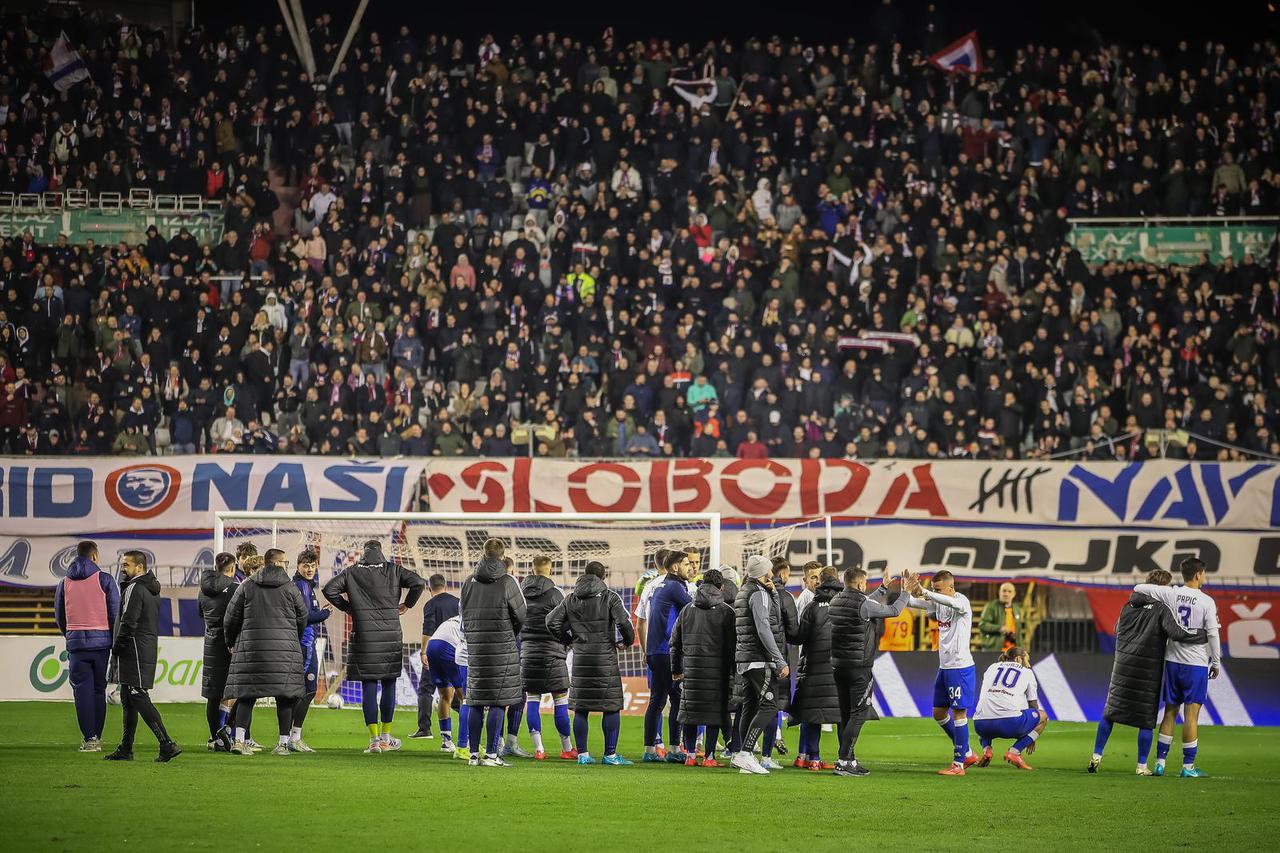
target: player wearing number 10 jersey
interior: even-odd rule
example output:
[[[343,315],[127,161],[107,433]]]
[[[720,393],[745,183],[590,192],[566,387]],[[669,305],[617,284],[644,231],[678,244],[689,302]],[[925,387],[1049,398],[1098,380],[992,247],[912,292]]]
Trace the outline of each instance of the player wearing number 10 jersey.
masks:
[[[967,597],[956,592],[952,573],[943,569],[933,576],[930,589],[923,588],[918,578],[914,580],[907,606],[924,610],[938,620],[940,668],[934,684],[933,717],[953,743],[953,763],[938,774],[965,776],[965,768],[976,763],[977,759],[969,748],[968,709],[974,705],[975,669],[970,647],[972,620],[972,609]]]
[[[1204,561],[1187,557],[1180,565],[1184,586],[1166,587],[1139,584],[1134,591],[1150,595],[1169,606],[1180,626],[1189,631],[1203,629],[1208,639],[1207,645],[1191,645],[1170,641],[1166,647],[1162,701],[1164,707],[1157,747],[1156,777],[1164,775],[1166,759],[1172,744],[1174,724],[1180,707],[1184,718],[1182,730],[1183,754],[1182,777],[1202,777],[1206,775],[1194,765],[1198,749],[1198,714],[1207,697],[1209,680],[1218,677],[1221,658],[1218,617],[1215,602],[1201,589],[1206,577]]]
[[[1024,752],[1033,752],[1038,739],[1047,724],[1048,717],[1039,707],[1037,679],[1031,668],[1028,652],[1016,646],[1003,651],[998,662],[989,667],[984,675],[978,704],[974,714],[974,727],[984,751],[978,763],[978,767],[986,767],[993,757],[992,742],[995,738],[1013,739],[1015,743],[1004,754],[1005,761],[1022,770],[1033,770],[1021,757]]]

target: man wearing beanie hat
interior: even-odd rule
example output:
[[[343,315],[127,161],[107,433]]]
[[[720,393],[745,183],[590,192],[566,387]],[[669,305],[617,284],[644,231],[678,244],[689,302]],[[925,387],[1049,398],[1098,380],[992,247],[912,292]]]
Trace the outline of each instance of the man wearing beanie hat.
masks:
[[[745,699],[738,719],[740,748],[731,763],[745,774],[767,775],[769,771],[754,757],[754,748],[766,726],[774,723],[777,707],[774,692],[774,679],[788,677],[789,670],[781,649],[782,643],[781,603],[772,581],[772,562],[768,557],[757,555],[748,559],[746,565],[747,577],[734,600],[736,645],[735,656],[737,675],[742,680]]]

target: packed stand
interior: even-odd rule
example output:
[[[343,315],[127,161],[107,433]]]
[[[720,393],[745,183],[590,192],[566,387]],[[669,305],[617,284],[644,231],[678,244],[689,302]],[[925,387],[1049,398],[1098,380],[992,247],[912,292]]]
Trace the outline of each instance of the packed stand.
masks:
[[[773,37],[692,47],[659,41],[486,36],[479,44],[412,31],[360,33],[335,78],[317,91],[296,61],[283,28],[189,33],[172,45],[159,33],[84,20],[81,48],[93,79],[59,95],[45,81],[38,57],[57,36],[8,19],[0,49],[0,193],[72,189],[196,193],[227,202],[223,242],[202,247],[188,232],[134,246],[39,245],[27,234],[3,238],[0,449],[15,453],[271,452],[375,455],[512,456],[534,422],[538,455],[631,456],[1038,458],[1077,450],[1085,458],[1242,458],[1188,432],[1254,452],[1278,453],[1280,288],[1274,254],[1179,267],[1120,261],[1090,266],[1067,243],[1069,217],[1275,215],[1280,191],[1273,105],[1280,102],[1275,44],[1065,49],[1042,44],[986,55],[983,75],[945,74],[925,61],[944,28],[936,10],[910,25],[887,3],[855,41],[812,45]],[[318,67],[330,67],[346,25],[322,16],[310,31]],[[283,205],[271,183],[273,174],[299,196]]]

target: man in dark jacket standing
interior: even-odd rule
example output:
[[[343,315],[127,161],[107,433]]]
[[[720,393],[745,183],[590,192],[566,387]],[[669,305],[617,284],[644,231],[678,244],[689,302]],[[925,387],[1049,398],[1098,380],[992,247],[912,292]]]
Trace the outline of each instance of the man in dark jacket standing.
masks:
[[[527,607],[527,618],[521,634],[520,655],[523,686],[526,696],[526,721],[534,746],[535,760],[545,760],[546,756],[541,731],[540,705],[542,696],[549,693],[553,696],[555,725],[561,740],[560,758],[567,760],[577,759],[572,747],[568,702],[569,677],[566,662],[566,646],[551,635],[546,625],[546,618],[565,597],[551,579],[552,565],[550,558],[538,555],[532,562],[533,573],[525,578],[520,587]]]
[[[669,697],[671,704],[669,735],[672,749],[667,752],[666,761],[683,764],[688,756],[680,750],[680,734],[677,716],[681,698],[680,684],[673,680],[669,638],[680,612],[692,601],[688,587],[692,569],[684,551],[672,550],[664,553],[662,568],[664,573],[661,579],[651,582],[657,585],[653,593],[646,618],[647,636],[645,642],[646,662],[650,675],[650,695],[644,722],[644,762],[662,761],[657,752],[664,710]]]
[[[791,569],[789,562],[785,557],[777,557],[772,560],[772,581],[778,595],[784,640],[781,649],[793,676],[795,666],[798,662],[798,650],[795,644],[799,621],[796,598],[787,590]],[[790,714],[793,683],[792,677],[777,679],[774,692],[776,705],[775,724],[766,728],[762,741],[762,765],[768,770],[781,769],[782,765],[771,757],[776,746],[780,755],[785,755],[787,751],[783,735],[783,714]]]
[[[1105,747],[1115,724],[1131,725],[1138,729],[1138,761],[1135,772],[1139,776],[1154,775],[1147,765],[1160,703],[1167,640],[1195,644],[1207,643],[1205,631],[1189,631],[1183,628],[1167,606],[1148,595],[1135,591],[1123,609],[1116,626],[1116,647],[1113,668],[1102,718],[1098,725],[1094,751],[1087,769],[1091,773],[1097,773]],[[1167,587],[1172,581],[1171,572],[1159,568],[1148,575],[1145,583]]]
[[[206,717],[210,735],[208,746],[209,750],[229,752],[233,742],[229,725],[229,705],[225,704],[227,675],[232,656],[224,635],[223,626],[226,610],[237,585],[235,578],[237,560],[234,554],[223,552],[216,555],[214,567],[206,570],[202,573],[198,604],[205,623],[201,695],[206,701]]]
[[[323,598],[338,609],[351,614],[353,626],[347,661],[348,678],[361,681],[364,718],[371,740],[364,753],[373,754],[398,750],[401,742],[391,735],[395,703],[395,685],[402,667],[402,630],[399,616],[415,605],[426,586],[419,574],[387,561],[377,539],[365,542],[362,555],[358,563],[329,580],[322,589]],[[402,604],[400,596],[403,589],[409,590]]]
[[[791,710],[792,720],[800,723],[800,741],[794,766],[813,770],[834,769],[835,763],[826,764],[821,760],[820,741],[823,724],[841,722],[840,702],[831,661],[832,631],[829,611],[831,599],[844,589],[834,566],[821,567],[816,575],[818,583],[801,615],[796,639],[801,647],[797,687]]]
[[[233,649],[226,690],[237,698],[235,709],[235,737],[231,752],[245,756],[253,754],[246,740],[256,698],[275,698],[279,742],[271,754],[279,756],[289,756],[289,737],[294,705],[303,692],[303,657],[300,639],[307,625],[308,609],[301,594],[284,569],[284,551],[270,548],[261,559],[264,565],[238,586],[227,607],[223,628],[226,641]],[[246,563],[255,562],[260,558],[249,558]]]
[[[767,726],[776,725],[775,681],[789,676],[789,669],[782,650],[785,645],[779,596],[772,582],[772,563],[768,557],[757,555],[749,558],[746,565],[747,577],[740,588],[734,604],[735,616],[735,657],[737,676],[743,681],[744,703],[738,720],[739,736],[739,749],[730,763],[744,774],[768,775],[769,771],[754,757],[754,748]]]
[[[123,583],[121,607],[113,641],[109,680],[120,684],[123,713],[123,733],[120,745],[104,759],[114,761],[128,761],[133,759],[133,744],[139,716],[147,724],[159,742],[158,763],[168,762],[183,751],[169,736],[159,713],[147,692],[153,687],[158,653],[158,609],[159,581],[147,567],[145,554],[132,549],[122,556]]]
[[[113,634],[120,607],[120,589],[115,579],[98,567],[98,546],[90,540],[77,545],[77,554],[55,591],[55,620],[65,639],[69,662],[69,676],[82,739],[81,752],[101,752],[101,738],[106,716],[106,679]]]
[[[319,561],[318,552],[308,547],[298,554],[296,571],[292,579],[308,610],[305,630],[300,639],[303,656],[304,672],[303,693],[294,706],[288,744],[290,751],[308,753],[315,751],[302,739],[302,732],[309,709],[317,693],[320,670],[317,643],[322,627],[332,610],[330,605],[319,606],[317,596]]]
[[[439,689],[440,696],[437,707],[442,741],[440,749],[443,753],[453,751],[452,734],[452,695],[454,688],[446,682],[442,683],[432,672],[428,659],[428,647],[432,637],[444,622],[460,614],[459,597],[448,592],[445,575],[437,573],[428,577],[429,597],[423,609],[423,622],[421,648],[419,655],[422,667],[418,689],[418,729],[409,737],[413,739],[426,739],[432,737],[431,717],[433,698]]]
[[[838,776],[857,777],[869,775],[869,771],[856,761],[855,748],[862,726],[872,713],[873,665],[885,619],[895,617],[905,609],[909,597],[901,592],[902,585],[913,581],[914,575],[904,570],[901,580],[891,582],[887,574],[874,594],[867,596],[867,571],[859,566],[853,566],[844,571],[844,589],[832,598],[829,610],[831,625],[831,662],[838,695],[841,720],[839,759],[834,771]],[[891,603],[885,602],[891,593],[896,597]]]
[[[499,539],[489,539],[483,546],[483,556],[462,589],[460,599],[462,623],[469,654],[466,694],[466,702],[469,707],[469,740],[472,750],[469,762],[470,766],[507,766],[497,752],[506,709],[521,702],[524,696],[521,683],[519,656],[515,640],[526,620],[526,604],[515,579],[509,575],[504,561],[505,547]],[[487,707],[487,738],[483,759],[480,754],[481,734],[486,722]]]
[[[620,597],[604,583],[606,568],[598,561],[588,563],[573,590],[547,617],[546,626],[551,635],[566,645],[571,645],[574,653],[569,703],[574,712],[573,730],[579,766],[597,763],[588,751],[589,713],[596,711],[603,713],[604,752],[603,765],[624,766],[634,763],[617,753],[621,711],[625,702],[617,653],[635,643],[635,632]]]
[[[734,610],[725,602],[723,591],[724,580],[720,569],[709,569],[704,574],[691,606],[684,608],[677,619],[670,638],[672,679],[682,686],[679,715],[683,733],[686,766],[719,767],[713,753],[720,733],[729,727],[729,703],[734,666]],[[706,757],[700,761],[696,758],[698,726],[706,726]]]

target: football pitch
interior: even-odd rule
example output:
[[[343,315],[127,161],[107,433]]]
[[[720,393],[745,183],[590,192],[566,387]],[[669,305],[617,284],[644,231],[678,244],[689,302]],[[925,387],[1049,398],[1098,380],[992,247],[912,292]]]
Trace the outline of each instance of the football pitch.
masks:
[[[5,850],[51,850],[419,850],[445,846],[468,850],[811,850],[891,845],[898,849],[1141,849],[1196,848],[1272,849],[1280,829],[1280,728],[1201,728],[1200,763],[1211,779],[1177,779],[1178,747],[1171,755],[1174,777],[1144,779],[1133,776],[1134,730],[1117,727],[1099,775],[1085,773],[1095,727],[1084,724],[1051,724],[1030,761],[1036,772],[1021,772],[999,761],[962,779],[934,775],[949,760],[950,746],[931,720],[886,720],[866,724],[857,753],[873,775],[850,780],[788,767],[767,777],[741,776],[736,770],[660,765],[579,767],[571,762],[518,760],[509,768],[472,768],[439,752],[439,740],[407,740],[414,714],[403,708],[397,718],[403,752],[369,756],[359,752],[367,742],[358,711],[315,708],[307,719],[306,738],[318,754],[244,757],[206,752],[203,709],[196,705],[160,705],[171,733],[187,751],[170,765],[154,764],[154,737],[141,725],[133,764],[103,762],[101,754],[82,754],[70,703],[0,703],[0,772]],[[640,756],[641,718],[624,718],[620,752],[634,760]],[[119,739],[120,709],[111,707],[104,742],[108,752]],[[268,744],[275,715],[259,708],[257,738]],[[824,757],[834,758],[835,734],[823,737]],[[599,724],[594,719],[592,749],[600,750]],[[786,738],[794,751],[796,728]]]

